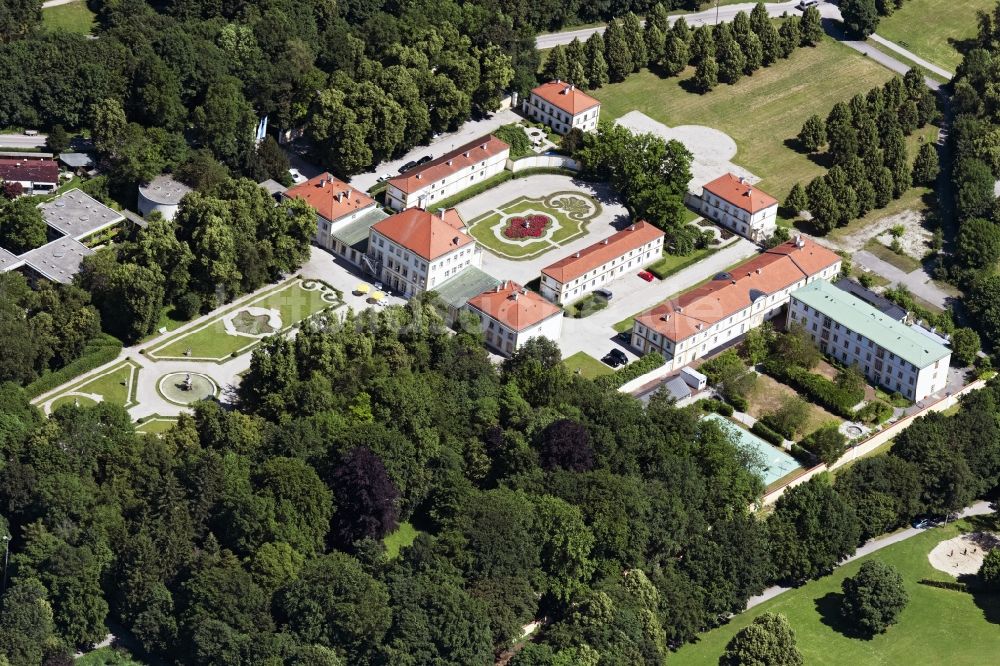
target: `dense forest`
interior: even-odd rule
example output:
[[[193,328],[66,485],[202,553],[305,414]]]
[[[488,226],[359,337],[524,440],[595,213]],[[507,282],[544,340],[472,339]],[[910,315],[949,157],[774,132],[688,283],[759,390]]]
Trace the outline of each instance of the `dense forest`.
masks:
[[[534,619],[545,619],[534,641],[512,659],[515,666],[561,664],[662,664],[669,650],[742,609],[747,599],[775,581],[803,581],[826,573],[865,538],[892,529],[922,512],[946,512],[995,487],[1000,472],[999,383],[969,396],[956,416],[930,416],[906,431],[890,454],[862,460],[835,481],[821,476],[785,494],[766,520],[750,511],[762,488],[758,464],[694,408],[677,409],[663,394],[643,403],[566,371],[552,342],[535,339],[498,368],[489,361],[477,326],[448,333],[432,295],[404,306],[310,323],[293,339],[271,338],[255,351],[233,410],[204,402],[163,437],[137,434],[126,413],[114,405],[64,406],[44,420],[12,383],[0,389],[0,523],[13,537],[7,590],[1,600],[0,652],[11,665],[58,663],[69,650],[103,639],[111,619],[149,660],[182,664],[490,664]],[[404,521],[419,531],[414,543],[390,558],[381,540]]]

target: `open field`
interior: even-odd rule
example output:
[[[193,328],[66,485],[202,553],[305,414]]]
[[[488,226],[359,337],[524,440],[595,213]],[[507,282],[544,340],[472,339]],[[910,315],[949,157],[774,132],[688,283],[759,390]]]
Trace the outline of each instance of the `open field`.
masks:
[[[727,643],[737,631],[748,625],[756,616],[768,611],[785,614],[794,630],[805,664],[820,666],[910,664],[978,665],[992,661],[984,656],[1000,654],[1000,633],[996,624],[1000,619],[1000,597],[982,597],[975,599],[968,593],[936,588],[919,584],[921,578],[946,581],[955,579],[931,566],[927,556],[937,543],[965,531],[982,528],[981,518],[974,523],[968,519],[930,530],[842,567],[829,576],[789,591],[736,617],[728,624],[703,635],[700,642],[682,647],[674,657],[674,662],[692,666],[715,666]],[[835,611],[844,578],[855,574],[862,562],[872,557],[896,567],[902,575],[910,600],[897,625],[871,640],[848,638],[840,631],[841,622]]]
[[[753,391],[747,396],[749,404],[747,411],[751,416],[759,419],[766,413],[775,411],[780,408],[786,398],[799,395],[791,388],[778,382],[770,376],[761,374],[758,378]],[[822,426],[831,422],[839,423],[844,421],[821,407],[809,402],[809,414],[802,428],[802,436],[808,435]]]
[[[157,359],[174,358],[222,361],[234,354],[245,352],[257,344],[260,338],[242,335],[233,335],[227,331],[224,320],[236,313],[251,307],[277,311],[280,315],[283,331],[328,307],[342,304],[342,298],[334,291],[318,283],[314,289],[306,289],[307,283],[300,280],[293,280],[269,292],[256,300],[230,309],[210,319],[203,324],[147,352],[150,358]],[[333,302],[323,297],[327,294],[332,294]]]
[[[853,95],[885,83],[893,74],[853,50],[825,37],[817,47],[797,49],[789,59],[763,69],[731,86],[724,84],[704,96],[688,92],[682,87],[683,81],[691,77],[693,70],[686,71],[681,77],[663,79],[645,70],[620,83],[606,86],[592,93],[603,103],[602,116],[611,120],[636,109],[671,127],[687,124],[705,125],[724,131],[737,142],[738,152],[733,161],[761,177],[760,188],[782,201],[796,180],[805,182],[824,172],[823,167],[784,144],[795,137],[808,117],[815,113],[824,118],[836,102],[849,100]]]
[[[959,48],[963,41],[975,38],[977,31],[977,11],[991,12],[996,3],[991,0],[907,0],[900,9],[895,10],[892,16],[881,18],[877,30],[879,35],[900,45],[932,63],[954,72],[963,58]]]
[[[597,359],[581,351],[563,359],[563,364],[572,372],[578,372],[583,378],[592,379],[599,376],[612,373],[614,370]]]
[[[85,0],[77,0],[66,4],[44,9],[42,13],[42,19],[44,27],[51,31],[60,30],[82,34],[90,34],[96,24],[96,15],[88,7]]]

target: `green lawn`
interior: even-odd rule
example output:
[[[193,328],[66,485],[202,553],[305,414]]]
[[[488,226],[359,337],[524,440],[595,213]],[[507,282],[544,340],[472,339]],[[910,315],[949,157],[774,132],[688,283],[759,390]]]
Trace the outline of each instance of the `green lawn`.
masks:
[[[71,385],[60,393],[64,394],[52,401],[51,409],[55,409],[64,404],[74,404],[78,399],[80,406],[90,406],[95,403],[92,399],[82,396],[64,395],[70,393],[80,393],[100,395],[104,401],[129,407],[134,404],[135,394],[135,384],[139,366],[131,361],[125,361],[107,371],[99,376],[81,383]]]
[[[920,268],[921,266],[920,262],[905,253],[901,254],[896,252],[875,239],[871,239],[865,244],[864,249],[897,268],[902,271],[909,273]]]
[[[137,425],[135,431],[148,434],[161,434],[173,428],[177,424],[177,419],[165,417],[154,417]]]
[[[497,254],[515,260],[532,258],[580,237],[584,233],[588,222],[601,213],[601,205],[590,196],[582,192],[557,192],[539,199],[520,197],[504,204],[492,212],[486,213],[468,223],[469,231],[481,244]],[[500,224],[500,234],[507,224],[501,222],[509,217],[536,211],[550,217],[560,226],[552,232],[551,238],[535,239],[530,238],[505,240],[498,238],[495,229]],[[556,206],[563,202],[566,206]]]
[[[383,541],[386,548],[386,554],[389,559],[393,559],[397,557],[401,549],[410,546],[414,541],[419,533],[410,522],[403,522],[398,525],[397,530],[385,537]]]
[[[681,270],[702,260],[720,250],[723,246],[701,248],[688,255],[677,255],[665,254],[662,259],[648,266],[647,269],[662,280],[667,278]]]
[[[134,660],[125,650],[118,650],[111,648],[101,648],[85,655],[75,660],[75,666],[144,666],[144,663]]]
[[[957,47],[962,41],[974,38],[977,33],[977,21],[976,12],[980,10],[991,13],[996,3],[992,0],[908,0],[890,16],[881,18],[877,30],[879,35],[896,43],[928,61],[953,72],[961,62],[962,54]]]
[[[204,324],[168,341],[164,344],[147,352],[151,358],[185,358],[223,361],[235,353],[243,353],[257,344],[258,338],[228,334],[222,319],[249,306],[278,310],[284,330],[328,307],[342,303],[339,293],[335,304],[324,300],[322,289],[308,290],[303,287],[303,280],[294,280],[269,292],[257,300],[232,308],[207,320]],[[191,351],[190,356],[184,356],[187,349]]]
[[[782,201],[796,181],[806,182],[826,171],[807,156],[789,148],[784,142],[797,136],[806,118],[815,113],[825,118],[834,104],[887,81],[893,74],[855,51],[826,37],[817,47],[797,49],[789,59],[763,69],[731,86],[723,84],[704,96],[686,91],[680,84],[694,73],[691,68],[680,77],[663,79],[645,70],[620,83],[608,85],[591,93],[603,102],[602,116],[611,120],[635,109],[671,127],[686,124],[706,125],[726,132],[737,142],[738,152],[732,160],[762,178],[760,188]]]
[[[605,374],[611,374],[614,370],[597,359],[581,351],[563,359],[563,365],[572,372],[578,372],[583,378],[592,379]]]
[[[50,30],[64,30],[70,32],[82,34],[90,34],[96,25],[96,16],[87,6],[85,0],[77,0],[70,3],[49,8],[43,10],[42,15],[43,25]]]
[[[963,529],[971,529],[967,520],[936,528],[882,550],[871,556],[896,567],[903,576],[910,600],[897,625],[871,640],[848,638],[837,629],[840,625],[834,611],[844,578],[856,573],[864,558],[836,570],[832,575],[787,592],[736,617],[728,624],[705,634],[698,643],[684,646],[674,655],[673,662],[687,666],[715,666],[728,641],[759,614],[768,611],[785,614],[795,632],[805,664],[818,666],[919,664],[978,665],[993,662],[987,655],[1000,655],[1000,632],[996,623],[1000,618],[1000,597],[974,600],[968,593],[930,587],[917,582],[922,578],[946,581],[952,577],[931,567],[926,556],[939,541],[954,537]]]

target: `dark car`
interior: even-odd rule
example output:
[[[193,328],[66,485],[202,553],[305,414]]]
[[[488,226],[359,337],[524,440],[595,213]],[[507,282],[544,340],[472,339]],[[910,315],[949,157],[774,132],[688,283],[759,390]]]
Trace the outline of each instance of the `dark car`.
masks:
[[[417,166],[419,164],[415,161],[409,161],[401,166],[398,171],[401,174]]]
[[[603,298],[609,302],[613,297],[613,293],[610,289],[598,289],[593,292],[596,295]]]
[[[432,155],[428,154],[429,155],[425,155],[417,160],[416,164],[421,165],[432,160]]]
[[[616,368],[620,366],[628,364],[628,359],[624,352],[619,349],[612,349],[609,353],[602,358],[602,362],[612,367]]]

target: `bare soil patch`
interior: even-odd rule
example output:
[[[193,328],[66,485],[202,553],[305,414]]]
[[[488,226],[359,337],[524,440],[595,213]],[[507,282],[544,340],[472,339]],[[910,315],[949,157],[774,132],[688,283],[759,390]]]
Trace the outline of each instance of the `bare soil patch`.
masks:
[[[1000,546],[1000,538],[995,534],[987,532],[976,532],[966,534],[950,539],[942,541],[927,555],[932,567],[956,577],[963,575],[973,575],[978,572],[986,553],[993,548]]]

